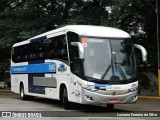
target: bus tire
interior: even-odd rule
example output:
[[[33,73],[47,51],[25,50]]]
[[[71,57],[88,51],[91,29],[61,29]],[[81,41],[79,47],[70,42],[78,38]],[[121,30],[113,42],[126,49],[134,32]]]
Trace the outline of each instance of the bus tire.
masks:
[[[107,110],[113,110],[114,108],[114,104],[107,104]]]
[[[67,110],[71,109],[71,102],[68,101],[68,97],[67,90],[65,87],[63,90],[63,105],[64,109],[69,109]]]
[[[22,100],[26,100],[28,96],[26,95],[25,94],[24,89],[24,85],[22,83],[20,86],[20,97]]]

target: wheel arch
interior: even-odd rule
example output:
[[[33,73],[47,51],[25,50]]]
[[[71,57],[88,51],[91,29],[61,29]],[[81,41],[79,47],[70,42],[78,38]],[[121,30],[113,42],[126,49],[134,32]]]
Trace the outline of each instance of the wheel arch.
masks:
[[[65,83],[61,83],[59,89],[59,99],[62,100],[63,92],[64,88],[66,88],[68,93],[67,85]]]
[[[20,92],[22,84],[25,89],[23,81],[20,81],[19,86],[19,94]]]

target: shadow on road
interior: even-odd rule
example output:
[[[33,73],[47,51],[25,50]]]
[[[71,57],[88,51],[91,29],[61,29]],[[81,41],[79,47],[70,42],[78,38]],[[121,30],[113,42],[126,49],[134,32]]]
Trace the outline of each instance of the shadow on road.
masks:
[[[109,110],[105,107],[95,106],[89,105],[85,105],[73,103],[72,108],[71,110],[64,110],[62,102],[58,100],[47,99],[45,98],[34,97],[34,98],[26,100],[26,101],[30,101],[34,103],[35,101],[35,103],[39,103],[45,105],[53,106],[53,109],[55,106],[55,110],[57,108],[58,110],[65,111],[73,111],[85,113],[107,113],[112,112],[112,113],[116,112],[114,113],[119,112],[129,112],[131,111],[127,111],[122,109],[117,109],[115,104],[115,109],[111,110]],[[17,94],[10,92],[0,92],[0,96],[3,98],[7,98],[11,99],[9,98],[15,99],[19,101],[21,101],[19,94]],[[47,109],[46,110],[47,112]]]
[[[114,117],[118,114],[117,113],[129,112],[131,111],[121,110],[123,109],[118,109],[108,110],[107,108],[98,106],[86,105],[79,104],[73,103],[72,108],[71,110],[64,110],[63,106],[61,101],[48,99],[35,97],[34,99],[30,100],[30,101],[42,104],[46,104],[60,109],[60,111],[51,111],[53,112],[49,114],[51,114],[55,117],[63,117],[61,116],[66,117]]]
[[[120,109],[116,109],[116,108],[112,110],[108,110],[106,107],[96,106],[89,105],[85,105],[74,103],[72,104],[72,108],[71,110],[82,112],[93,113],[99,113],[114,112],[130,112],[125,110]],[[36,102],[44,104],[53,105],[53,107],[61,108],[64,109],[63,106],[62,102],[58,100],[53,100],[44,98],[40,98],[36,97],[31,100],[29,101]]]

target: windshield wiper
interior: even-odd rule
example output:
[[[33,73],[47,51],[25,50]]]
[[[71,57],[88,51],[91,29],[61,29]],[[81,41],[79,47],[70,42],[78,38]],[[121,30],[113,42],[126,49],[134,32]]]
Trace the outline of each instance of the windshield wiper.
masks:
[[[105,72],[104,73],[101,79],[102,80],[103,80],[109,71],[112,66],[113,65],[109,65]]]
[[[126,76],[120,65],[117,63],[115,64],[118,64],[117,67],[118,65],[117,69],[120,74],[124,80],[127,80]]]
[[[110,68],[112,68],[112,71],[113,77],[115,72],[114,65],[114,56],[115,52],[112,52],[111,64],[108,66],[103,75],[101,79],[102,81],[104,79],[108,72],[109,72]]]
[[[119,72],[123,79],[126,80],[127,80],[126,76],[119,63],[117,63],[116,59],[115,52],[112,52],[112,58],[111,65],[108,66],[101,79],[102,81],[104,79],[108,72],[109,72],[110,68],[112,68],[112,72],[113,76],[112,75],[111,79],[118,78],[119,80],[118,72]]]
[[[126,77],[126,76],[119,63],[118,64],[116,60],[116,56],[115,52],[112,52],[112,56],[113,54],[112,59],[115,59],[113,61],[113,65],[115,65],[116,70],[114,70],[114,73],[116,71],[116,73],[118,69],[118,71],[124,80],[128,79]]]
[[[112,52],[111,64],[108,66],[103,75],[101,79],[102,81],[104,79],[108,72],[109,72],[110,68],[112,68],[112,74],[113,74],[110,79],[113,79],[115,77],[119,78],[117,75],[117,69],[118,68],[114,67],[115,62],[116,64],[115,52]],[[116,75],[117,76],[114,75],[115,73]]]

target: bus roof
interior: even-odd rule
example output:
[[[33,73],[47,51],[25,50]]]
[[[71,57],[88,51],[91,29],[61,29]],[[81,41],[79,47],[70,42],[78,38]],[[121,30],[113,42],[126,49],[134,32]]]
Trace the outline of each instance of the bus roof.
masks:
[[[99,26],[83,25],[74,25],[66,27],[71,30],[73,29],[75,32],[76,30],[79,35],[87,36],[100,37],[118,38],[127,38],[129,37],[130,39],[130,35],[127,33],[119,29],[113,28],[111,27]]]
[[[69,25],[64,27],[63,27],[53,30],[50,31],[36,36],[25,41],[18,43],[17,43],[12,46],[18,46],[20,45],[29,43],[30,40],[46,36],[60,32],[64,32],[64,33],[69,31],[74,32],[78,34],[83,36],[98,37],[119,38],[130,38],[131,36],[126,32],[119,29],[114,28],[110,27],[100,26],[84,25]]]

